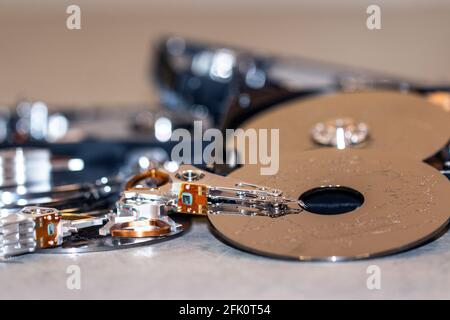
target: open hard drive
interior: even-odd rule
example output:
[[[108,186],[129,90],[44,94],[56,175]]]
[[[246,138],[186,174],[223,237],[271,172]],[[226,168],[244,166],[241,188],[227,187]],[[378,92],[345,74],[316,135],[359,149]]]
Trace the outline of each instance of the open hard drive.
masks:
[[[163,59],[161,75],[172,73],[177,81],[161,81],[163,88],[189,87],[182,84],[199,76],[203,84],[195,90],[184,89],[177,92],[178,103],[173,108],[190,108],[204,102],[199,92],[218,84],[234,88],[225,107],[209,102],[214,114],[225,112],[218,122],[222,129],[239,128],[249,143],[239,143],[235,136],[226,136],[226,154],[235,155],[234,168],[220,165],[216,167],[219,172],[253,185],[268,186],[276,190],[296,208],[293,214],[282,214],[278,217],[260,217],[258,213],[244,214],[241,208],[231,215],[209,214],[208,218],[215,233],[227,243],[244,250],[261,255],[288,259],[337,261],[369,258],[408,250],[442,235],[449,220],[447,195],[450,190],[448,181],[450,121],[448,110],[449,95],[440,87],[435,88],[374,74],[324,66],[294,69],[291,62],[251,56],[249,53],[187,43],[179,44],[186,48],[183,57],[192,63],[190,68],[180,69],[175,62],[180,56],[172,56],[170,47],[182,39],[169,39]],[[236,82],[214,78],[214,69],[198,76],[195,64],[208,53],[211,57],[211,69],[217,56],[233,54],[236,68],[229,72],[230,79],[237,78]],[[304,80],[295,86],[286,84],[289,79],[280,78],[277,69],[291,69],[290,77]],[[257,73],[261,80],[256,91],[250,78]],[[315,74],[314,80],[321,79],[320,84],[305,81],[311,73]],[[270,159],[275,154],[280,158]]]
[[[201,0],[191,21],[182,14],[158,13],[162,4],[139,4],[151,10],[117,12],[114,4],[99,15],[97,4],[75,4],[66,9],[70,17],[62,31],[50,30],[60,22],[56,17],[36,25],[35,31],[3,17],[3,8],[10,10],[14,5],[4,5],[0,13],[0,37],[5,30],[15,30],[17,37],[8,37],[0,57],[0,65],[9,80],[0,79],[6,100],[0,104],[0,282],[18,297],[29,288],[31,297],[42,288],[43,297],[67,297],[74,292],[65,281],[70,270],[83,269],[83,297],[259,298],[310,297],[328,285],[327,296],[342,292],[335,284],[355,293],[365,290],[367,270],[382,266],[387,287],[401,276],[403,280],[392,292],[411,291],[408,286],[422,281],[423,290],[434,284],[441,291],[450,284],[448,278],[432,281],[429,274],[443,274],[448,269],[450,204],[450,77],[439,57],[445,55],[441,48],[448,18],[439,23],[440,38],[428,39],[426,35],[407,36],[406,27],[386,14],[386,22],[380,30],[358,24],[362,17],[336,12],[345,26],[359,26],[354,33],[337,30],[332,16],[298,15],[279,4],[278,11],[263,13],[250,22],[249,16],[235,10],[222,16],[222,28],[208,5]],[[191,37],[161,33],[176,20]],[[393,62],[411,64],[416,56],[416,77]],[[77,10],[82,11],[83,28],[77,28]],[[315,47],[314,59],[300,57]],[[374,50],[378,42],[386,42],[383,50]],[[15,76],[24,68],[31,76]],[[441,70],[430,68],[435,58]],[[362,290],[351,288],[357,282],[362,282]],[[389,33],[397,23],[402,29]],[[156,20],[147,19],[150,11]],[[314,37],[322,29],[322,38]],[[405,273],[414,268],[414,276]],[[210,34],[202,39],[203,30]]]
[[[5,112],[1,161],[2,256],[8,258],[28,252],[71,253],[111,250],[152,243],[173,238],[189,228],[191,215],[206,216],[215,234],[225,242],[257,254],[289,259],[334,261],[366,258],[394,253],[415,247],[442,234],[449,220],[448,143],[450,135],[449,96],[444,85],[432,87],[367,72],[328,65],[296,63],[272,57],[257,56],[242,50],[193,43],[172,36],[159,43],[154,67],[156,82],[161,93],[162,105],[170,108],[122,108],[115,111],[102,107],[78,113],[69,109],[49,107],[44,103],[23,101]],[[304,79],[294,86],[291,78]],[[287,77],[280,70],[291,68]]]
[[[345,299],[450,298],[450,97],[450,1],[355,1],[306,0],[294,1],[140,1],[59,1],[3,0],[0,4],[0,279],[0,299],[205,299]],[[273,302],[176,302],[174,309],[160,303],[147,309],[150,316],[205,318],[270,317],[288,309]],[[124,310],[128,319],[137,308],[126,308],[118,301],[113,310]],[[44,308],[29,308],[35,318]],[[305,313],[296,305],[293,314]]]

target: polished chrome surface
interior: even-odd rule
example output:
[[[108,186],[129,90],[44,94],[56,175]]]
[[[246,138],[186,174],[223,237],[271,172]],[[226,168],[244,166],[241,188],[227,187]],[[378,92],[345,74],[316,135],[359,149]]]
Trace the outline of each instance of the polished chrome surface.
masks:
[[[448,179],[430,166],[395,152],[383,153],[373,150],[348,149],[344,150],[322,149],[305,152],[293,151],[281,156],[280,169],[276,177],[259,175],[259,166],[245,166],[234,172],[229,176],[264,185],[270,183],[276,188],[283,189],[289,197],[297,199],[306,192],[325,186],[340,186],[350,188],[362,194],[364,201],[362,205],[347,213],[331,215],[317,214],[305,206],[300,214],[285,215],[274,219],[262,216],[207,215],[218,236],[226,242],[241,249],[264,256],[304,261],[317,260],[330,262],[371,258],[400,252],[417,247],[442,235],[450,220],[450,185]],[[334,206],[336,202],[330,201],[322,205]]]
[[[314,126],[311,131],[311,136],[314,141],[315,142],[321,145],[336,147],[338,149],[344,149],[349,146],[359,144],[365,142],[369,136],[369,128],[367,124],[363,122],[358,122],[350,118],[335,118],[337,119],[328,120],[324,122],[320,122],[315,125]]]
[[[99,231],[98,227],[85,228],[74,234],[65,238],[62,246],[56,248],[41,250],[39,250],[39,253],[60,254],[68,254],[92,252],[116,250],[129,248],[139,246],[145,246],[172,239],[180,235],[190,227],[190,219],[187,217],[171,216],[171,218],[181,227],[172,229],[170,233],[160,237],[134,238],[124,238],[105,236],[99,235]]]
[[[37,243],[35,237],[35,223],[32,217],[31,217],[19,212],[2,215],[0,218],[0,259],[8,258],[19,255],[35,251]]]

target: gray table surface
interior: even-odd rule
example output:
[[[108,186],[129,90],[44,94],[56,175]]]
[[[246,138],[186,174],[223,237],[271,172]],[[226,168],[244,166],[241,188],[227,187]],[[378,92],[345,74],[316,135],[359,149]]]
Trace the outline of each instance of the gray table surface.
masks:
[[[107,252],[65,255],[41,254],[31,254],[0,264],[0,298],[87,299],[270,299],[308,299],[312,298],[337,299],[357,298],[366,299],[381,299],[450,298],[450,234],[446,234],[435,241],[417,249],[385,258],[343,263],[318,263],[275,260],[246,253],[226,245],[213,236],[204,220],[200,218],[195,220],[190,231],[180,237],[150,246]],[[369,290],[366,284],[368,276],[367,269],[369,265],[378,265],[381,271],[381,290]],[[81,273],[81,288],[69,290],[66,284],[68,277],[67,268],[72,265],[79,265]]]

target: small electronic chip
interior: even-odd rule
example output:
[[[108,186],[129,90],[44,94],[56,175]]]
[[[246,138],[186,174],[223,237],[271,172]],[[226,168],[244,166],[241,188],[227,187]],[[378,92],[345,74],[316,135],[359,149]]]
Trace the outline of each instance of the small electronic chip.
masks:
[[[177,208],[177,212],[184,213],[203,215],[207,214],[207,186],[199,184],[182,183],[179,191]]]
[[[62,244],[63,240],[63,234],[62,230],[61,217],[59,211],[55,209],[50,208],[32,207],[26,207],[20,211],[22,213],[31,216],[35,222],[35,227],[36,243],[39,248],[50,248],[58,246]]]

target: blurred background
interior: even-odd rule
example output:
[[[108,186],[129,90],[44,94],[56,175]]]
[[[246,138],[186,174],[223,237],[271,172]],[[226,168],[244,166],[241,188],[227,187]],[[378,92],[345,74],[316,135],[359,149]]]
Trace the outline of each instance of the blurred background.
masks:
[[[138,0],[119,1],[59,0],[0,0],[0,105],[15,104],[19,99],[42,100],[50,104],[89,106],[93,104],[114,105],[149,103],[156,100],[156,91],[149,78],[149,67],[152,44],[163,35],[175,34],[189,38],[227,44],[250,49],[260,53],[292,57],[300,56],[357,67],[363,67],[408,78],[436,82],[450,82],[450,2],[443,0],[418,1],[414,0],[378,1],[352,0],[337,1],[315,0],[229,0],[225,1],[209,0],[154,0],[150,1]],[[382,29],[371,31],[366,28],[366,9],[369,4],[379,4],[382,15]],[[67,30],[66,25],[66,7],[74,3],[81,7],[81,30]]]

